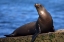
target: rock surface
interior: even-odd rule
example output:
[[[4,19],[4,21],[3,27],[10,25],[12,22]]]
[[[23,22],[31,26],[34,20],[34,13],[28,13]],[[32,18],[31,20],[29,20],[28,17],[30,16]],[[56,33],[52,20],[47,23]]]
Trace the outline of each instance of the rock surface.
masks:
[[[58,30],[55,32],[51,32],[47,33],[39,34],[35,41],[36,42],[64,42],[64,30],[62,29],[63,30]],[[27,35],[29,36],[25,36],[13,37],[8,37],[0,38],[0,42],[30,42],[32,38],[32,35]]]

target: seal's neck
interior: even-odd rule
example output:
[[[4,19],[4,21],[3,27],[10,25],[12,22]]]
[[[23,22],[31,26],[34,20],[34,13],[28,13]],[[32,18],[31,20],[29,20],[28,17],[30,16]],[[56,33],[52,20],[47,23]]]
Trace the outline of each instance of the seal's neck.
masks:
[[[45,9],[41,9],[39,10],[38,11],[39,17],[42,19],[46,19],[48,15],[47,13],[48,13]]]

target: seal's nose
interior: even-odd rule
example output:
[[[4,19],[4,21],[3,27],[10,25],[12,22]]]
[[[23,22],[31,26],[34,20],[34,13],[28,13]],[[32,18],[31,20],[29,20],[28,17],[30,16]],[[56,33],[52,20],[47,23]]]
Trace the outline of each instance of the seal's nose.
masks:
[[[40,6],[40,4],[35,4],[35,6]]]

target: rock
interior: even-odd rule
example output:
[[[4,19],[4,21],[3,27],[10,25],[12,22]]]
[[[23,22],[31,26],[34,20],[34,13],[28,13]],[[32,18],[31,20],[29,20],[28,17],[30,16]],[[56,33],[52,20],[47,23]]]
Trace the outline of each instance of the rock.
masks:
[[[64,30],[62,29],[63,30],[58,30],[55,32],[51,32],[47,33],[39,34],[35,41],[36,42],[64,42]],[[27,35],[29,36],[25,36],[13,37],[8,37],[0,38],[0,42],[30,42],[32,38],[32,35]],[[62,31],[62,32],[61,33],[61,31]]]
[[[55,31],[56,33],[63,32],[64,32],[64,29],[60,29]]]

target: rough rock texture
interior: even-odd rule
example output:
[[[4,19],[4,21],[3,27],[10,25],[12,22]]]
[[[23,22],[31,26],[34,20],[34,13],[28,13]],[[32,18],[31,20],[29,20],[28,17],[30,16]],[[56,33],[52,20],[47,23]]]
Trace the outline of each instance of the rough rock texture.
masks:
[[[55,32],[50,33],[52,32],[47,33],[39,34],[35,41],[36,42],[64,42],[64,30],[59,30]],[[17,37],[10,37],[0,38],[0,42],[30,42],[32,38],[32,36],[30,34],[29,36],[25,36]]]

